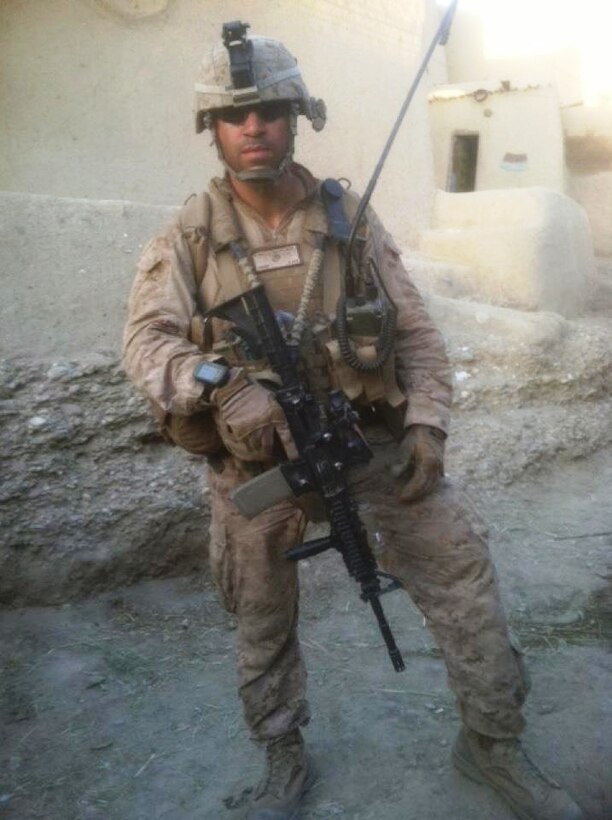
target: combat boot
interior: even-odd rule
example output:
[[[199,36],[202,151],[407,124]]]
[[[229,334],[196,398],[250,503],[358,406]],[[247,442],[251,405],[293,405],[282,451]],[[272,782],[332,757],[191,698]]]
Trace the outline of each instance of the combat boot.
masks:
[[[303,796],[312,783],[312,772],[304,748],[304,742],[299,729],[272,741],[266,747],[267,764],[264,778],[256,788],[245,820],[295,820],[298,816],[299,806]]]
[[[520,820],[585,820],[584,814],[568,794],[556,782],[540,771],[528,757],[518,739],[497,739],[485,736],[465,727],[460,731],[453,748],[453,762],[457,769],[472,780],[491,786],[503,797]]]

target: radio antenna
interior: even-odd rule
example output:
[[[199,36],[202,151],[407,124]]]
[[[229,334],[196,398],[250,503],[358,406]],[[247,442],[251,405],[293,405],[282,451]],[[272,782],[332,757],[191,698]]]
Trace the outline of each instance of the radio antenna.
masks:
[[[388,155],[410,104],[437,45],[446,45],[449,35],[458,0],[452,0],[447,9],[441,21],[428,49],[425,54],[418,71],[409,89],[371,178],[361,199],[353,220],[345,256],[348,274],[351,260],[353,247],[356,237],[359,224],[368,205]]]

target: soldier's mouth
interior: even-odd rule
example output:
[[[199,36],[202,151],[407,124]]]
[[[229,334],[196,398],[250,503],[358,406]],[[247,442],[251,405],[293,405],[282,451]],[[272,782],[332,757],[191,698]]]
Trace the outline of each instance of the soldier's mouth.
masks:
[[[256,144],[254,145],[247,145],[242,149],[241,153],[251,155],[267,155],[271,153],[271,149],[264,144]]]

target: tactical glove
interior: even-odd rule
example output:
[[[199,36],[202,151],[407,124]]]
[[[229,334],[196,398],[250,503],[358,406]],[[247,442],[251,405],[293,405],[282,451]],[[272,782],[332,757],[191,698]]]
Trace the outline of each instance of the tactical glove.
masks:
[[[167,415],[164,427],[164,431],[171,441],[192,454],[211,456],[218,452],[223,447],[222,442],[209,409],[187,416],[181,416],[173,414]]]
[[[237,458],[244,461],[270,462],[285,458],[294,459],[298,456],[283,410],[275,399],[273,393],[258,382],[250,378],[243,368],[238,368],[233,371],[229,382],[211,393],[210,400],[213,416],[220,436],[226,448]]]
[[[403,478],[407,480],[400,493],[400,501],[407,503],[421,499],[433,491],[444,473],[443,463],[445,434],[437,428],[419,424],[414,424],[409,427],[405,436],[400,445],[400,457],[392,467],[391,471],[395,478]]]

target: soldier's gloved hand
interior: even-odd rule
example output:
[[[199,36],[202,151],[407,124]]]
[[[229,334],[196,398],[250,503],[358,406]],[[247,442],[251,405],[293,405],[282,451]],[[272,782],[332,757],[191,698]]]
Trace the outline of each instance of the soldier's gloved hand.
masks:
[[[173,442],[192,454],[211,456],[217,453],[222,447],[222,442],[209,409],[186,416],[180,416],[173,414],[167,414],[164,426],[164,432]]]
[[[235,368],[228,383],[214,390],[209,398],[218,432],[226,448],[235,456],[244,461],[260,461],[265,462],[288,458],[295,459],[298,455],[282,409],[274,397],[273,393],[255,380],[251,379],[243,368]]]
[[[426,425],[414,424],[409,427],[400,445],[400,456],[390,469],[395,478],[404,478],[408,480],[400,492],[400,501],[407,503],[415,501],[423,498],[434,490],[444,473],[444,468],[443,464],[445,435],[441,430]]]

